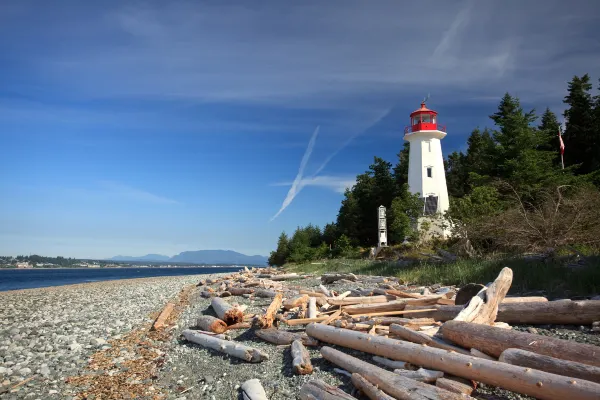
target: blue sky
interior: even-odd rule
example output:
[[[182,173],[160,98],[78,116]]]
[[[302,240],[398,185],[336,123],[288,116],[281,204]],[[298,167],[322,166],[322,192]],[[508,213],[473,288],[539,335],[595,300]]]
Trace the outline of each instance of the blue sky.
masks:
[[[0,9],[0,255],[35,254],[101,258],[115,255],[170,254],[199,249],[231,249],[248,254],[266,254],[274,248],[279,232],[312,222],[321,225],[335,219],[345,186],[368,167],[374,154],[395,162],[408,116],[430,92],[429,106],[437,110],[449,133],[443,143],[444,153],[464,149],[467,136],[475,126],[490,126],[489,116],[506,90],[520,97],[525,106],[562,112],[567,81],[575,74],[590,73],[597,80],[600,63],[599,1],[384,1],[370,2],[346,0],[290,2],[274,1],[237,2],[217,1],[104,1],[100,2],[3,0]],[[317,125],[318,133],[291,203],[274,219],[289,191]]]

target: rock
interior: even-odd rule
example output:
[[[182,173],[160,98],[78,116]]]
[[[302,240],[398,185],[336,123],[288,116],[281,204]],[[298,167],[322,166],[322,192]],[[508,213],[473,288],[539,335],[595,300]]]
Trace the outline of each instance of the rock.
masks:
[[[98,347],[101,346],[105,345],[107,343],[106,340],[105,340],[101,338],[95,338],[90,341],[91,345]]]
[[[49,376],[51,372],[49,368],[46,364],[42,364],[42,365],[40,369],[40,374],[45,377]]]
[[[5,375],[7,371],[7,368],[3,367],[0,367],[0,375]]]
[[[49,390],[48,394],[51,395],[56,394],[59,392],[56,390]]]
[[[26,376],[30,375],[32,371],[31,370],[30,368],[23,368],[19,370],[19,374],[22,376]]]
[[[69,344],[68,348],[72,351],[77,352],[82,350],[82,345],[78,343],[74,342],[74,343]]]

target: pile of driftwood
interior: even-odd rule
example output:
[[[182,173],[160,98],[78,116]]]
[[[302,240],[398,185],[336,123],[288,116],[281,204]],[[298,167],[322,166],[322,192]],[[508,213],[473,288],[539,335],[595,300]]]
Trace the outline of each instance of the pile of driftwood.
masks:
[[[253,329],[257,338],[279,345],[290,345],[293,370],[298,374],[312,374],[311,360],[305,346],[316,346],[324,342],[372,354],[372,364],[326,346],[321,347],[321,356],[341,369],[336,370],[349,375],[355,388],[370,399],[468,399],[479,382],[542,399],[600,399],[600,347],[513,330],[510,324],[567,324],[590,325],[600,320],[600,301],[549,301],[543,297],[505,297],[512,283],[512,270],[504,268],[495,281],[485,285],[469,285],[457,291],[450,287],[437,287],[434,292],[427,289],[417,292],[392,278],[338,274],[322,274],[320,285],[312,290],[286,285],[281,282],[310,277],[296,274],[286,274],[272,268],[247,269],[221,279],[200,281],[202,296],[211,298],[211,306],[218,317],[200,316],[195,329],[184,330],[183,335],[187,340],[250,362],[261,362],[269,357],[264,352],[229,339],[226,332],[231,329]],[[300,399],[354,399],[352,395],[318,380],[311,380],[301,388]],[[232,296],[271,298],[271,303],[262,315],[244,314],[245,308],[224,298]],[[254,378],[241,386],[244,399],[257,400],[267,398],[259,381]],[[339,293],[326,286],[340,282],[375,287]],[[286,331],[285,326],[307,325],[305,331]]]

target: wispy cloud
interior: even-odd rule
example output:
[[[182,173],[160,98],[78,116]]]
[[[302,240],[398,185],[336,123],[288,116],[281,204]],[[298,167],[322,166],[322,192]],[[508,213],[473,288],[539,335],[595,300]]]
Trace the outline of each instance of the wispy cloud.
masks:
[[[301,190],[303,186],[300,185],[303,178],[304,170],[310,158],[312,152],[319,132],[320,126],[317,126],[312,135],[308,145],[302,158],[298,172],[293,182],[291,187],[288,192],[279,211],[272,217],[270,221],[272,221],[278,217],[291,203],[295,197]]]
[[[323,175],[319,176],[307,178],[303,178],[299,183],[298,187],[302,188],[308,186],[312,186],[326,188],[334,191],[340,193],[344,193],[346,189],[351,188],[356,182],[355,178],[351,177],[341,176],[331,176]],[[293,184],[292,182],[273,183],[272,186],[289,186]]]
[[[137,201],[156,204],[180,204],[180,202],[172,199],[151,193],[147,191],[136,188],[113,181],[102,181],[98,183],[101,190],[106,192],[110,195]]]

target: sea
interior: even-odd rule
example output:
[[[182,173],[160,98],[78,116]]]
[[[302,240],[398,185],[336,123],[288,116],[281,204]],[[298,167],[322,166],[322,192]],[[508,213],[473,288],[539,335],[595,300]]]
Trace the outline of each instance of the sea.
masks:
[[[207,274],[234,272],[239,271],[241,267],[234,266],[230,267],[178,267],[162,268],[158,267],[146,268],[133,267],[129,268],[67,268],[45,269],[0,269],[0,291],[47,287],[92,282],[137,278]]]

